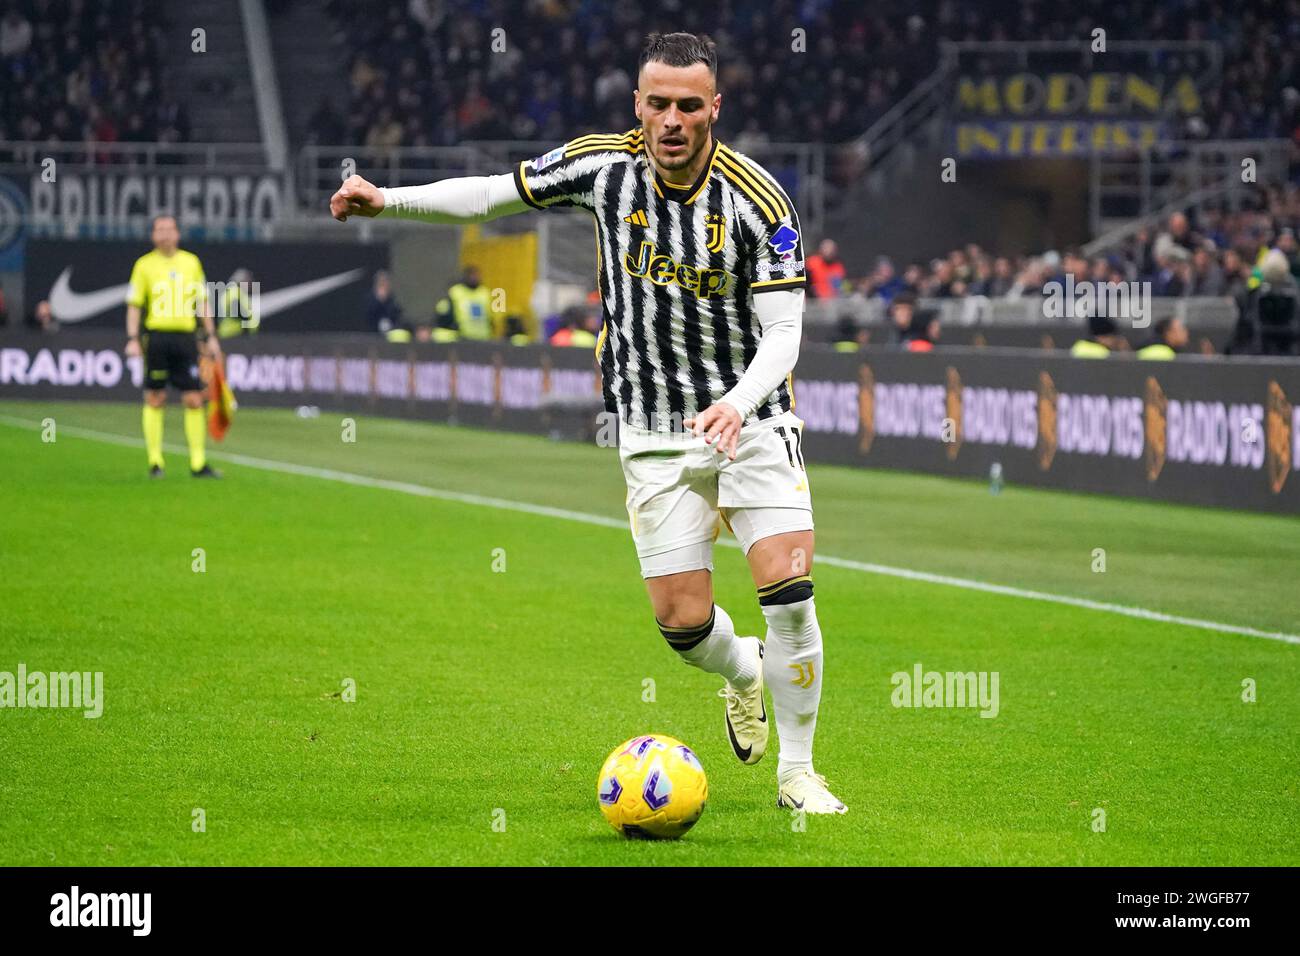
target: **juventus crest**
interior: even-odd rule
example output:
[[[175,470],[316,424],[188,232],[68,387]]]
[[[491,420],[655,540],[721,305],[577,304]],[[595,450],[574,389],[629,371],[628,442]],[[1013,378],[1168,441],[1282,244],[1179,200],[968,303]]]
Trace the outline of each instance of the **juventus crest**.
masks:
[[[726,237],[726,217],[721,214],[710,214],[706,217],[707,239],[706,248],[711,253],[718,253],[724,248]]]

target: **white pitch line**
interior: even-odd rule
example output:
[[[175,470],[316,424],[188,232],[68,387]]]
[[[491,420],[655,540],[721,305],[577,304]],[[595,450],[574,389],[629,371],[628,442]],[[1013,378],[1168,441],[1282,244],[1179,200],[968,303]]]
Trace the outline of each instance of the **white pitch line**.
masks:
[[[871,573],[1025,599],[1061,604],[1147,620],[1181,625],[1215,631],[1269,639],[1300,645],[1300,636],[1281,632],[1266,631],[1246,626],[1232,625],[1134,607],[983,582],[920,571],[862,562],[817,554],[814,562]]]
[[[1091,610],[1212,631],[1261,638],[1300,645],[1300,635],[1271,631],[1165,613],[1147,609],[995,584],[968,579],[836,557],[818,553],[815,558],[816,563],[873,574]],[[387,490],[416,496],[541,516],[624,530],[628,527],[626,521],[598,515],[487,496],[442,490],[422,485],[232,453],[209,450],[208,457],[256,469],[328,480],[357,486]],[[134,448],[140,448],[141,439],[72,426],[59,426],[59,431],[76,437]],[[41,429],[41,423],[1,414],[0,422],[29,429]],[[165,450],[180,454],[188,452],[184,446],[166,445]],[[719,541],[723,546],[739,548],[737,541]]]

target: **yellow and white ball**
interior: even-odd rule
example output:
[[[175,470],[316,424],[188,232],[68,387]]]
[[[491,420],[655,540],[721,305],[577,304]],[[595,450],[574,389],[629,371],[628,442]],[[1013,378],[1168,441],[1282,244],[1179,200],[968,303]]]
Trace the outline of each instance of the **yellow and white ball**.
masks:
[[[693,751],[679,740],[662,734],[650,734],[632,738],[615,749],[603,764],[597,783],[597,798],[602,813],[611,825],[626,837],[646,839],[675,839],[681,837],[698,821],[707,804],[708,784],[702,764]]]

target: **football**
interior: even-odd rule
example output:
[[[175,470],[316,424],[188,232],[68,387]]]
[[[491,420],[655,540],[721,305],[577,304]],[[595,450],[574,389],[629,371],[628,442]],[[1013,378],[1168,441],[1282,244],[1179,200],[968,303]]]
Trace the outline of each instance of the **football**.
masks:
[[[702,764],[690,748],[677,739],[661,734],[650,734],[632,738],[615,749],[602,765],[597,784],[597,797],[601,812],[614,829],[628,839],[675,839],[681,837],[699,820],[707,804],[708,784]]]

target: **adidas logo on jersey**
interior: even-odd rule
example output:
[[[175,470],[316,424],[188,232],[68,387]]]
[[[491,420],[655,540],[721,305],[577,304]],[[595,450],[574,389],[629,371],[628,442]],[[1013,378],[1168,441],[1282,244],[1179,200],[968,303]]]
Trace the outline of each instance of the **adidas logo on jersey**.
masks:
[[[697,297],[706,299],[714,295],[723,296],[730,286],[732,276],[724,270],[695,267],[679,263],[668,256],[656,253],[654,242],[642,241],[635,257],[629,253],[624,257],[624,268],[629,274],[641,278],[646,278],[658,285],[667,285],[673,282],[695,293]]]
[[[648,227],[648,220],[644,209],[637,209],[630,215],[623,217],[623,222],[644,227]]]

